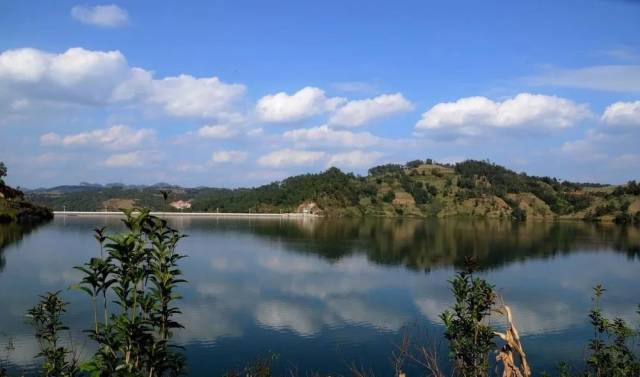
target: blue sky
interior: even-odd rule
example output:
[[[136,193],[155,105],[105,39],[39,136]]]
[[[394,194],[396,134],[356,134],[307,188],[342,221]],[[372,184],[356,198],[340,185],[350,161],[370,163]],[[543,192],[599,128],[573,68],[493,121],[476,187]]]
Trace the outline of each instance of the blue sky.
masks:
[[[640,1],[602,1],[441,1],[246,1],[138,2],[4,1],[0,5],[0,159],[9,165],[9,183],[29,187],[85,182],[153,183],[163,181],[190,186],[201,185],[234,187],[261,184],[297,173],[321,171],[332,165],[361,174],[376,164],[428,158],[450,162],[468,158],[489,159],[516,170],[574,180],[617,183],[640,178]]]

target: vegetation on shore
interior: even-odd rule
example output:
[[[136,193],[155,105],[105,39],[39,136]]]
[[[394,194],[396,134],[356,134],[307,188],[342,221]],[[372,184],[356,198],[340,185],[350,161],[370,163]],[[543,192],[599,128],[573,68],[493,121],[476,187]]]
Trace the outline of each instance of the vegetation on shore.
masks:
[[[173,332],[183,326],[175,320],[181,311],[174,303],[180,298],[175,289],[184,282],[178,263],[183,257],[176,249],[179,240],[184,236],[168,226],[166,221],[150,215],[148,210],[125,211],[126,232],[121,235],[106,235],[105,228],[96,228],[94,235],[98,245],[95,256],[82,266],[74,267],[83,274],[82,280],[72,287],[86,293],[89,297],[93,315],[92,327],[84,331],[97,347],[93,355],[80,361],[79,351],[62,336],[69,329],[62,320],[68,305],[59,292],[49,292],[41,296],[39,303],[27,312],[27,320],[34,328],[40,351],[36,356],[42,360],[41,375],[48,377],[96,376],[147,377],[174,376],[183,375],[185,362],[178,346],[172,343]],[[7,376],[7,372],[0,362],[0,376]]]
[[[4,163],[0,161],[0,223],[36,223],[46,221],[53,218],[53,214],[51,210],[44,206],[34,204],[25,199],[24,193],[18,189],[13,188],[5,184],[3,179],[7,174],[7,168]]]
[[[179,312],[177,287],[185,282],[178,264],[183,257],[177,250],[178,243],[184,236],[167,225],[166,221],[150,215],[148,210],[125,211],[126,233],[119,235],[107,235],[105,228],[95,228],[94,236],[98,244],[94,257],[82,266],[76,267],[83,275],[81,281],[73,287],[86,293],[93,312],[92,327],[85,331],[98,349],[90,356],[81,358],[72,343],[64,341],[68,328],[63,321],[68,305],[59,291],[43,294],[38,304],[28,311],[28,320],[33,326],[41,350],[36,357],[42,360],[40,374],[47,377],[60,376],[175,376],[188,374],[188,367],[179,347],[172,343],[173,333],[183,327],[175,320]],[[435,350],[406,336],[391,357],[395,377],[406,376],[405,370],[419,368],[426,376],[488,377],[494,368],[504,377],[551,376],[529,364],[510,309],[498,296],[493,285],[475,274],[475,260],[467,259],[465,265],[450,282],[455,303],[441,315],[449,351],[447,362],[440,360]],[[640,374],[639,346],[635,340],[640,334],[621,318],[608,318],[599,305],[605,289],[598,285],[594,290],[594,305],[588,316],[595,333],[586,347],[584,367],[573,368],[562,363],[553,374],[559,377],[612,377],[635,376]],[[273,375],[272,358],[263,358],[249,364],[246,368],[229,372],[226,376],[267,377]],[[353,376],[366,377],[368,373],[353,367]],[[0,359],[0,377],[9,376]],[[496,326],[496,319],[503,319],[505,326]]]
[[[102,211],[139,206],[164,211],[177,211],[181,209],[197,212],[298,212],[308,209],[330,216],[429,217],[444,217],[459,216],[514,219],[520,221],[527,219],[581,219],[591,221],[614,221],[620,223],[640,223],[640,185],[635,181],[619,186],[569,182],[547,177],[538,177],[516,172],[487,161],[469,160],[455,164],[441,164],[428,159],[411,161],[403,165],[389,164],[371,168],[366,176],[345,173],[333,167],[322,173],[294,176],[281,181],[253,188],[226,189],[216,188],[185,188],[164,184],[142,187],[133,187],[122,185],[97,185],[65,186],[31,191],[27,195],[30,200],[58,210]]]

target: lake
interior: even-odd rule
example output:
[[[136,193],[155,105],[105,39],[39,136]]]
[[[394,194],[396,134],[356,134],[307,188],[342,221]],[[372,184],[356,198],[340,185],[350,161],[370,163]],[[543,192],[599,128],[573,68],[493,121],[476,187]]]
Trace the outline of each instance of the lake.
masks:
[[[184,347],[191,376],[216,376],[260,356],[277,355],[276,372],[296,371],[348,374],[351,365],[361,366],[380,376],[392,375],[391,354],[405,332],[419,333],[424,342],[442,347],[439,314],[452,303],[448,282],[467,255],[477,257],[482,276],[489,280],[512,308],[534,371],[551,370],[562,360],[579,366],[584,362],[585,346],[592,333],[587,315],[591,305],[592,286],[602,283],[607,289],[602,303],[606,313],[638,323],[637,306],[640,301],[640,228],[570,222],[514,224],[510,222],[488,221],[433,220],[249,219],[172,218],[170,223],[188,235],[178,248],[189,257],[182,260],[182,269],[189,284],[182,287],[181,321],[187,328],[176,333],[176,341]],[[80,351],[92,348],[81,331],[89,327],[92,314],[89,298],[68,287],[81,279],[73,267],[100,253],[92,232],[93,227],[107,225],[112,232],[123,230],[118,219],[103,217],[60,217],[38,228],[0,225],[0,357],[11,370],[31,373],[36,364],[37,343],[25,321],[25,311],[36,303],[39,293],[61,290],[70,307],[65,319],[72,329],[72,341]]]

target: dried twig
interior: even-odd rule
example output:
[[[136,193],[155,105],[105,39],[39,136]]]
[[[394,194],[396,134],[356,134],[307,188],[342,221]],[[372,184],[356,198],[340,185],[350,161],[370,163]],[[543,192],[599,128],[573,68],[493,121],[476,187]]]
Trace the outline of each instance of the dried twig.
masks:
[[[503,372],[502,377],[531,377],[531,371],[516,327],[513,322],[511,310],[505,303],[500,307],[494,311],[506,317],[508,325],[507,329],[504,333],[498,332],[493,332],[505,342],[504,346],[497,352],[496,361],[503,364]],[[519,359],[519,366],[516,360],[516,353]]]

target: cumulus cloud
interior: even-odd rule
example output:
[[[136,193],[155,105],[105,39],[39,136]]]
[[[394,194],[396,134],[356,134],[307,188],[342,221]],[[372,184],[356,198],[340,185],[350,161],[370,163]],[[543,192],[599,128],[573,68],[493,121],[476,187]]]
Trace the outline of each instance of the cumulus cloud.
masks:
[[[325,125],[317,127],[291,130],[284,133],[283,136],[285,139],[293,141],[299,144],[353,147],[365,147],[375,145],[380,143],[381,139],[368,132],[353,132],[342,130],[335,130]]]
[[[621,175],[630,179],[635,179],[637,172],[637,163],[640,159],[640,155],[636,152],[637,148],[636,142],[640,128],[640,101],[634,102],[616,102],[607,107],[600,118],[602,126],[590,129],[586,133],[582,138],[564,142],[560,148],[561,153],[579,163],[586,163],[596,161],[600,162],[595,169],[591,168],[589,172],[600,179],[606,176],[615,177],[611,174],[618,174],[614,179]]]
[[[577,88],[606,91],[633,92],[640,92],[640,65],[602,65],[600,66],[593,66],[574,69],[551,69],[536,76],[527,78],[525,81],[533,85]]]
[[[155,79],[152,73],[141,68],[129,66],[123,54],[118,51],[93,51],[80,48],[71,48],[63,53],[57,54],[29,48],[0,52],[0,87],[5,88],[6,93],[0,101],[15,104],[19,101],[37,101],[45,103],[106,106],[116,104],[158,108],[170,116],[183,117],[216,118],[230,119],[237,118],[236,103],[245,93],[245,85],[224,83],[217,77],[198,78],[188,75],[182,75]]]
[[[331,157],[328,162],[327,166],[348,167],[369,167],[373,165],[383,154],[375,151],[367,152],[359,150],[349,152],[336,154]]]
[[[258,163],[261,165],[271,167],[297,166],[313,164],[317,162],[325,157],[325,152],[317,151],[295,150],[286,148],[284,149],[277,150],[263,156],[258,159]]]
[[[143,167],[144,163],[142,152],[136,151],[134,152],[125,153],[119,154],[115,154],[110,156],[105,160],[104,165],[108,167]]]
[[[231,109],[233,102],[242,96],[245,91],[244,85],[236,84],[225,84],[216,77],[204,78],[198,78],[188,75],[181,75],[176,77],[168,77],[161,80],[153,80],[149,97],[146,99],[150,103],[159,105],[170,115],[177,116],[210,118],[215,117],[227,118],[236,115]]]
[[[246,152],[233,150],[225,150],[221,151],[213,152],[211,160],[214,163],[237,163],[245,161],[247,159],[248,155]]]
[[[108,157],[104,162],[104,166],[114,168],[139,168],[144,167],[152,163],[159,161],[160,157],[155,153],[151,151],[133,151],[133,152],[114,154]]]
[[[80,5],[74,6],[71,10],[71,16],[75,19],[85,24],[93,25],[103,27],[116,27],[126,25],[129,19],[128,12],[116,5],[110,4],[112,5],[97,5],[92,7],[84,5]]]
[[[202,137],[208,138],[223,139],[229,138],[234,136],[238,133],[233,126],[227,125],[210,125],[202,127],[198,130],[198,135]]]
[[[4,86],[11,95],[10,100],[19,99],[31,99],[39,101],[64,102],[72,102],[80,104],[103,104],[110,101],[112,91],[118,83],[128,79],[128,68],[125,57],[118,51],[91,51],[80,48],[72,48],[61,54],[52,54],[29,48],[10,50],[0,53],[0,86]]]
[[[110,149],[126,149],[136,147],[153,139],[155,135],[155,131],[148,129],[142,129],[136,130],[124,125],[116,125],[109,128],[103,129],[98,129],[80,133],[61,136],[56,133],[48,133],[41,136],[39,141],[44,145],[70,147],[93,146],[98,146]]]
[[[611,142],[612,142],[611,138],[607,135],[603,133],[591,130],[587,132],[584,138],[576,140],[567,141],[563,143],[560,149],[563,153],[575,159],[579,159],[585,161],[601,160],[607,158],[607,154],[601,149]]]
[[[617,102],[610,105],[605,109],[601,119],[605,124],[613,126],[640,126],[640,101],[636,101],[634,102]]]
[[[335,110],[341,104],[345,102],[345,99],[337,97],[330,98],[326,96],[324,91],[315,87],[306,87],[291,95],[281,92],[263,97],[256,103],[256,112],[260,120],[267,122],[291,122],[305,119]]]
[[[423,114],[421,119],[416,125],[416,130],[424,132],[436,132],[464,136],[477,136],[487,129],[534,128],[560,129],[573,126],[576,122],[589,116],[590,112],[586,106],[577,104],[570,100],[554,96],[539,95],[526,93],[521,93],[514,97],[498,103],[485,97],[470,97],[462,98],[454,102],[440,103],[434,106]]]
[[[338,109],[329,119],[329,124],[335,126],[354,127],[358,127],[370,122],[398,113],[412,110],[414,106],[399,93],[382,95],[374,98],[350,101],[346,104]]]

